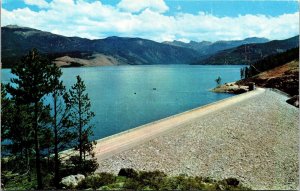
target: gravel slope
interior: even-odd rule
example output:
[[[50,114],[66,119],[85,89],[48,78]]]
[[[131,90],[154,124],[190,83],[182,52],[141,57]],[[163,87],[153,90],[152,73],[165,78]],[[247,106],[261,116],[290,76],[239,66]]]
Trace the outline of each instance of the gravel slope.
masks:
[[[299,112],[297,108],[286,103],[287,96],[266,89],[265,92],[238,103],[233,104],[202,116],[180,125],[164,134],[135,147],[116,154],[105,159],[98,157],[100,166],[98,171],[103,171],[117,173],[120,168],[133,168],[139,170],[160,170],[172,175],[177,175],[181,173],[192,175],[208,176],[217,179],[221,179],[229,177],[236,177],[242,181],[245,185],[255,189],[299,189],[299,164],[298,160],[299,144],[299,136],[298,132],[299,118],[298,119]]]

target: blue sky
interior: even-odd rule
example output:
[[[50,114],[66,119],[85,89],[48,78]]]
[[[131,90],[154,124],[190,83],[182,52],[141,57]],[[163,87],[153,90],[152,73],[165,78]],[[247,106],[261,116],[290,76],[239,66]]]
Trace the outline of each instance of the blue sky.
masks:
[[[277,16],[286,13],[293,13],[298,11],[298,1],[236,1],[229,0],[225,1],[220,1],[212,0],[214,1],[200,0],[165,0],[166,4],[171,8],[167,14],[172,15],[176,14],[176,12],[179,12],[178,8],[180,8],[180,11],[195,14],[200,11],[204,12],[213,13],[219,16],[234,16],[246,14],[263,14],[271,16]],[[25,4],[23,0],[3,0],[3,7],[7,10],[13,10],[13,9],[29,7],[36,11],[40,9],[36,6],[29,6]],[[101,0],[102,3],[114,6],[117,5],[120,0]],[[97,0],[86,0],[86,2],[93,2]],[[46,0],[46,2],[50,2],[53,0]]]
[[[264,37],[271,39],[283,39],[299,34],[298,1],[249,1],[243,0],[239,1],[231,0],[224,1],[184,0],[2,0],[2,15],[1,20],[2,26],[10,24],[14,24],[36,28],[67,36],[77,36],[95,39],[114,35],[119,36],[139,37],[150,39],[157,41],[174,40],[188,41],[193,40],[198,41],[207,40],[211,41],[241,39],[253,36]]]

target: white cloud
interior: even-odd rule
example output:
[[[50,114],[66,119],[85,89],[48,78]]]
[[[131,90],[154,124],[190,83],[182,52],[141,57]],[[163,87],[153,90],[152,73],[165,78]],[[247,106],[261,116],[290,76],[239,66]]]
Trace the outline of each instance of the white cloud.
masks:
[[[161,13],[165,12],[169,9],[167,5],[165,4],[164,0],[122,0],[118,3],[117,7],[123,10],[130,12],[139,12],[147,8],[153,11],[159,12]]]
[[[262,15],[242,15],[234,17],[219,17],[214,15],[201,12],[197,14],[178,13],[177,15],[169,16],[150,7],[144,9],[137,13],[132,13],[127,11],[123,11],[119,8],[103,4],[99,1],[95,1],[90,3],[83,0],[54,0],[48,4],[48,8],[37,11],[30,10],[29,8],[17,9],[10,11],[2,8],[1,22],[3,26],[10,24],[16,24],[22,26],[26,26],[56,33],[67,36],[77,36],[89,38],[102,38],[114,35],[132,37],[139,37],[159,41],[182,40],[186,41],[190,40],[199,41],[206,40],[210,41],[240,39],[256,36],[259,37],[265,37],[271,39],[283,39],[299,34],[299,26],[298,13],[285,14],[274,17]]]
[[[40,8],[47,8],[49,5],[47,1],[43,0],[24,0],[24,3],[28,5],[32,5],[37,6]]]

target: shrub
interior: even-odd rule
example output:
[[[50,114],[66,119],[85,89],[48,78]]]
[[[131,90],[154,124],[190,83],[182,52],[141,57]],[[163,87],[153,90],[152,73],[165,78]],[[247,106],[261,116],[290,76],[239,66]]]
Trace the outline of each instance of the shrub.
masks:
[[[4,187],[3,191],[4,190],[32,190],[36,188],[37,183],[35,179],[33,180],[31,180],[28,176],[30,176],[34,176],[35,174],[34,173],[30,174],[27,176],[20,176],[18,173],[14,174],[13,174],[10,172],[5,171],[4,173],[8,176],[9,176],[9,180],[3,185],[1,185],[2,189]],[[1,175],[2,177],[3,172],[0,173],[2,173]],[[2,184],[2,179],[1,182]]]
[[[250,190],[249,188],[245,187],[244,186],[240,184],[239,180],[238,180],[235,178],[229,178],[222,180],[216,183],[217,184],[217,188],[223,190]]]
[[[82,181],[78,184],[77,189],[87,189],[116,190],[122,189],[143,190],[249,190],[249,188],[243,187],[240,183],[236,178],[229,178],[219,181],[217,181],[208,177],[198,177],[200,176],[193,177],[182,174],[178,176],[172,177],[168,177],[164,172],[158,171],[142,171],[138,172],[130,168],[124,168],[119,171],[118,177],[112,174],[108,173],[99,173],[92,175],[88,176]]]
[[[138,177],[138,173],[133,169],[131,168],[124,168],[120,169],[120,170],[118,174],[118,176],[123,176],[129,178],[134,178]]]
[[[114,189],[108,186],[102,186],[100,190],[114,190]]]
[[[100,188],[102,186],[111,184],[115,182],[117,177],[112,174],[103,172],[104,173],[99,173],[92,175],[88,176],[82,181],[78,184],[77,188],[80,189],[85,189],[89,188],[96,189]]]
[[[165,185],[166,180],[166,176],[167,177],[165,173],[158,171],[149,172],[147,171],[142,171],[138,173],[138,175],[134,174],[137,172],[130,170],[129,171],[123,170],[121,169],[120,173],[118,174],[122,174],[127,176],[129,175],[133,178],[128,178],[126,179],[124,184],[124,188],[129,189],[139,190],[141,189],[145,190],[146,189],[153,189],[158,190],[164,187],[165,189],[166,187],[166,183]],[[124,172],[129,172],[131,173],[126,173]]]
[[[139,174],[138,181],[139,179],[140,184],[144,186],[148,186],[152,189],[154,189],[158,190],[163,184],[167,175],[165,173],[158,171],[146,172],[148,171],[141,171]]]
[[[217,182],[209,177],[205,177],[204,179],[203,177],[203,182],[208,183],[213,183]]]
[[[239,180],[238,180],[235,178],[227,178],[229,179],[225,179],[225,183],[226,181],[227,185],[234,186],[238,186],[239,184]]]
[[[55,188],[54,185],[53,181],[54,177],[54,175],[50,174],[46,174],[48,175],[44,175],[43,182],[45,188],[50,189],[54,189]]]
[[[112,184],[113,183],[116,181],[116,176],[110,173],[102,172],[103,173],[98,173],[98,174],[101,178],[101,183],[104,185]]]
[[[160,187],[159,190],[175,190],[179,189],[177,187],[177,183],[175,179],[174,178],[170,178],[166,177],[162,183],[160,183]]]
[[[83,160],[80,164],[79,160],[80,162],[79,156],[71,156],[70,159],[68,159],[62,168],[61,176],[64,177],[70,175],[78,174],[82,174],[86,176],[95,172],[99,165],[96,160],[96,159]]]
[[[175,177],[174,178],[173,184],[173,189],[186,190],[192,190],[196,189],[198,190],[202,188],[202,183],[201,185],[202,179],[198,178],[197,179],[192,177],[190,177],[186,175],[180,175]]]
[[[127,178],[124,183],[123,187],[126,189],[141,190],[142,190],[144,186],[140,184],[140,182],[136,180],[131,178]]]

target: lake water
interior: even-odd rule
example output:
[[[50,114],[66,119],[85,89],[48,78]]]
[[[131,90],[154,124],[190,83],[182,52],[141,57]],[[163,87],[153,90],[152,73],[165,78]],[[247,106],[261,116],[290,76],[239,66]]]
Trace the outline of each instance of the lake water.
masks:
[[[215,80],[219,75],[222,79],[222,83],[235,81],[240,79],[240,68],[243,66],[213,66],[165,65],[154,65],[150,66],[117,66],[99,67],[77,68],[66,68],[62,69],[63,73],[62,79],[67,88],[68,88],[76,82],[75,75],[80,75],[84,81],[87,87],[87,91],[91,100],[92,108],[96,115],[94,121],[95,126],[94,133],[94,139],[99,139],[111,135],[179,113],[210,103],[232,96],[229,94],[215,93],[208,91],[216,86]],[[10,69],[2,69],[2,82],[7,83],[11,77]]]

